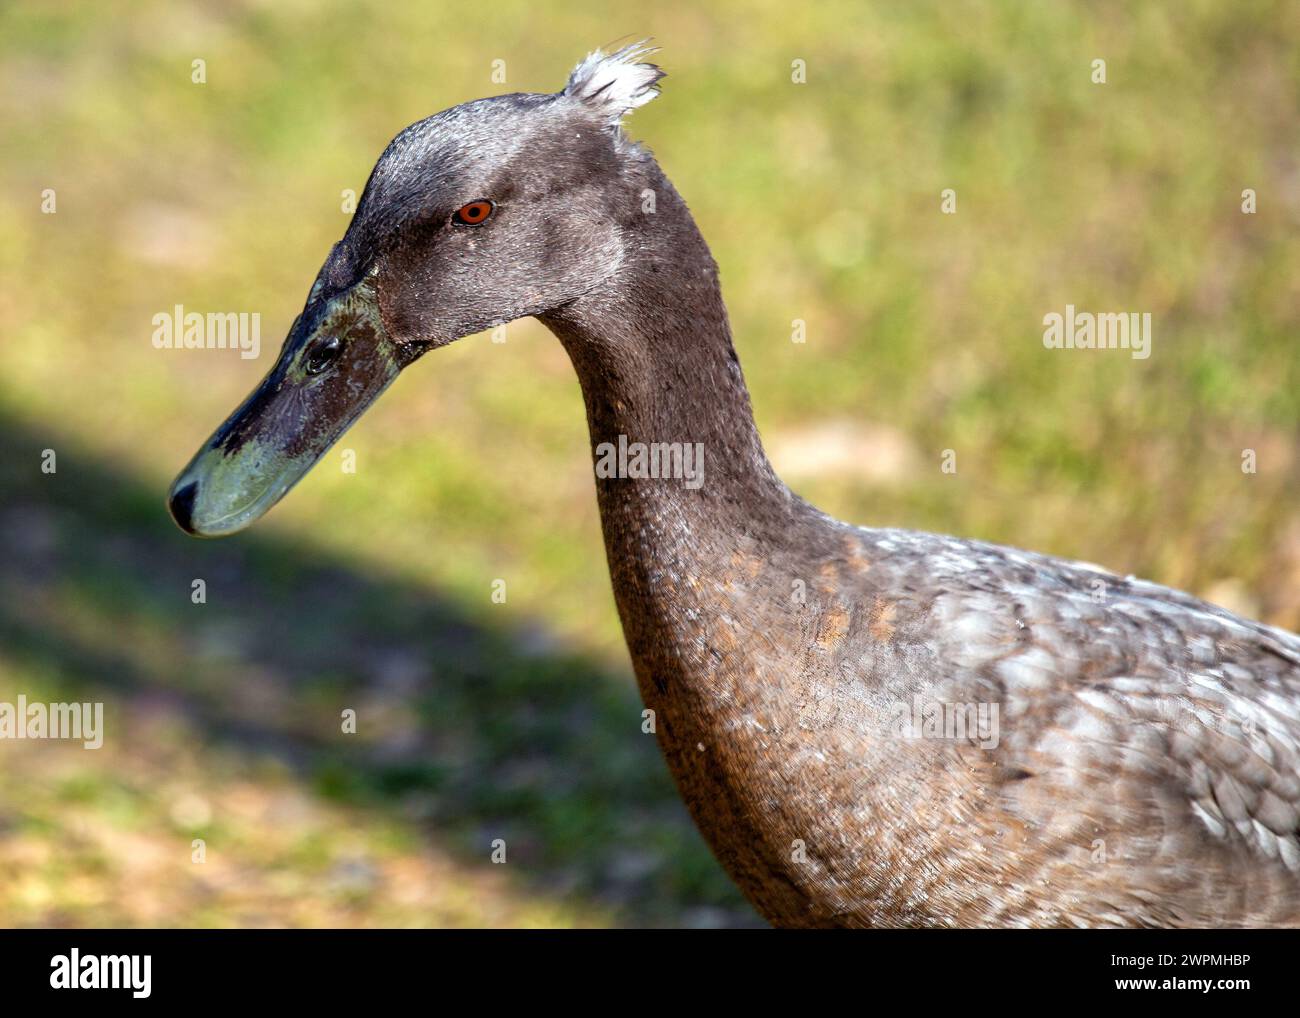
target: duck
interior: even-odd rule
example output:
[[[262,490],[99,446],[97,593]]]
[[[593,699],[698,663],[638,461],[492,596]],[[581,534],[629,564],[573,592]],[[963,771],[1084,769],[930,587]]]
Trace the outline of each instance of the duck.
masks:
[[[764,452],[733,340],[715,261],[689,209],[651,153],[625,133],[625,118],[660,94],[661,71],[649,41],[587,55],[555,94],[512,93],[463,103],[402,129],[378,158],[344,238],[331,249],[270,372],[183,468],[168,493],[170,515],[186,533],[210,538],[239,532],[272,508],[405,368],[452,341],[531,315],[558,337],[579,379],[595,465],[595,488],[612,590],[646,714],[687,809],[721,864],[762,917],[776,927],[1235,927],[1300,925],[1300,637],[1153,583],[1046,555],[939,534],[849,525],[820,512],[781,482]]]

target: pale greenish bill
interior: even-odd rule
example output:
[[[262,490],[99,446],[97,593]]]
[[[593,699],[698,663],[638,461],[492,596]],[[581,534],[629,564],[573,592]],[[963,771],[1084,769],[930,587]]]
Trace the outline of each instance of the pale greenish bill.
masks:
[[[379,313],[376,284],[373,274],[331,300],[308,330],[296,323],[274,367],[244,402],[209,439],[173,483],[169,497],[170,512],[184,531],[200,536],[220,536],[237,532],[261,517],[293,487],[401,372],[399,349],[386,332]]]

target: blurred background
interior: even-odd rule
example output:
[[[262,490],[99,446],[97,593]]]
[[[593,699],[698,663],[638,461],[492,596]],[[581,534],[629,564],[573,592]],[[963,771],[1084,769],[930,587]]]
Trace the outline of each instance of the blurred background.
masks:
[[[211,544],[182,537],[164,514],[166,484],[269,366],[325,255],[347,226],[343,191],[359,192],[381,148],[405,124],[465,100],[506,91],[555,92],[586,51],[630,35],[662,45],[663,95],[629,120],[687,199],[716,254],[759,424],[777,468],[800,494],[849,521],[949,532],[1091,561],[1188,590],[1279,626],[1300,628],[1300,513],[1295,464],[1300,403],[1300,6],[1286,0],[755,3],[536,4],[263,2],[7,3],[0,12],[0,700],[104,702],[106,744],[0,741],[0,924],[77,926],[756,925],[691,825],[641,717],[606,573],[579,388],[559,344],[534,321],[513,324],[503,345],[475,336],[423,360],[344,438],[358,469],[344,474],[335,451],[251,533]],[[1044,350],[1042,316],[1070,303],[1082,310],[1152,312],[1153,355]],[[152,317],[185,310],[261,313],[262,357],[152,348]],[[341,708],[358,710],[358,734],[339,733]],[[940,214],[942,189],[957,191],[957,214]],[[507,865],[490,862],[494,838],[508,843]],[[940,471],[942,450],[956,450],[957,474]],[[191,603],[193,579],[206,581],[206,604]],[[806,343],[791,343],[792,320],[806,321]],[[56,450],[57,473],[41,472],[43,450]],[[1242,214],[1245,188],[1257,192],[1258,212]]]

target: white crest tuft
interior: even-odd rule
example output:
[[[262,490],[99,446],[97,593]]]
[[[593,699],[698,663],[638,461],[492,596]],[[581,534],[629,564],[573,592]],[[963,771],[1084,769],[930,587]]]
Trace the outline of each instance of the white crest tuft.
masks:
[[[657,65],[641,61],[646,57],[658,51],[658,47],[650,46],[646,39],[607,54],[597,49],[573,69],[563,93],[582,102],[604,117],[610,126],[617,127],[625,115],[653,99],[660,91],[656,84],[666,74]]]

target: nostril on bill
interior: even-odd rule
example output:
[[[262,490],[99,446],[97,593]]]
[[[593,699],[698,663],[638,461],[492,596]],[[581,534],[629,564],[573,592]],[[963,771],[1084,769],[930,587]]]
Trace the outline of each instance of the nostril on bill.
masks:
[[[180,528],[190,534],[195,534],[192,524],[193,508],[197,492],[198,484],[195,480],[173,491],[168,500],[168,505],[171,516]]]

